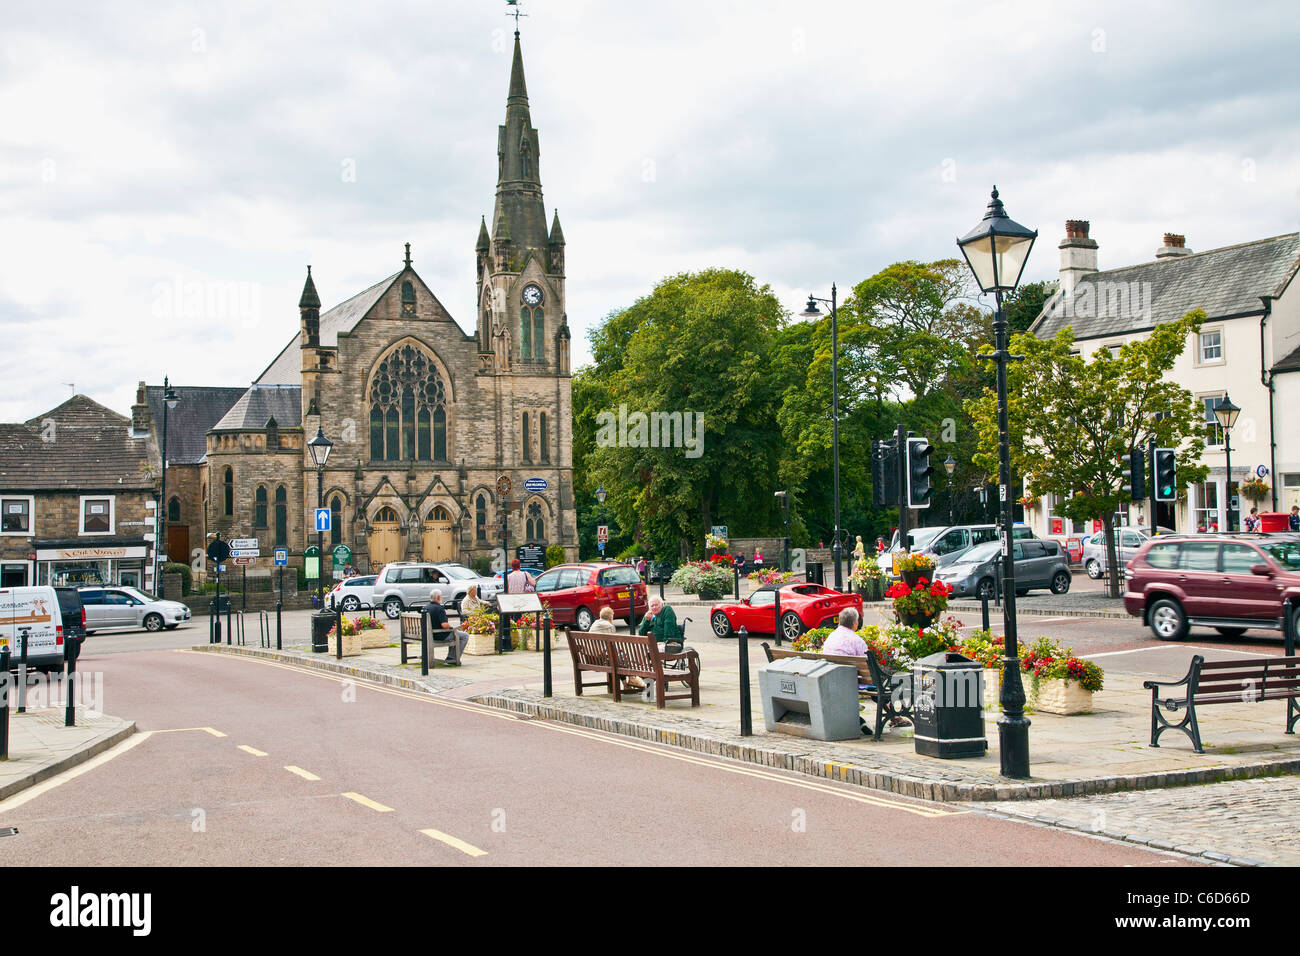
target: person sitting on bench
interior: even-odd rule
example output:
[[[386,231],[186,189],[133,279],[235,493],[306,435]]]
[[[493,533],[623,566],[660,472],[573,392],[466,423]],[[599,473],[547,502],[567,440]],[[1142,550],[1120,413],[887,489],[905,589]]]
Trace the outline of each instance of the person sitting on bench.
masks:
[[[607,605],[600,609],[598,619],[592,624],[589,633],[617,634],[613,609]],[[643,690],[645,686],[644,682],[638,677],[634,676],[623,677],[625,690]]]
[[[855,632],[859,625],[858,613],[854,607],[845,607],[838,615],[838,625],[826,639],[820,651],[824,654],[843,656],[867,657],[868,644]]]
[[[428,617],[428,627],[430,635],[439,630],[448,631],[455,637],[458,645],[454,648],[449,648],[445,663],[457,666],[461,663],[461,656],[468,644],[469,636],[466,632],[458,629],[451,629],[445,609],[442,604],[442,591],[433,589],[430,596],[430,601],[424,608],[424,612]]]
[[[681,634],[673,609],[664,603],[663,599],[656,595],[650,598],[646,617],[643,620],[637,633],[642,636],[649,634],[653,635],[658,643],[662,643],[668,640],[680,640]]]

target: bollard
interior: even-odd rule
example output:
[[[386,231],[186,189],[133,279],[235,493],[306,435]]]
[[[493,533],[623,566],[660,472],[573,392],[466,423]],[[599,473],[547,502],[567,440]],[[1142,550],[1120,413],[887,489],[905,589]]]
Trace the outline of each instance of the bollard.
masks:
[[[552,696],[551,642],[551,617],[549,611],[543,611],[543,650],[544,658],[543,663],[544,697],[548,698]]]
[[[231,620],[231,609],[233,605],[233,601],[228,597],[226,611],[226,642],[228,646],[232,643]],[[220,612],[220,608],[218,604],[218,609]]]
[[[986,632],[990,631],[990,621],[988,601],[988,596],[986,591],[981,590],[980,594],[981,602],[982,628]]]
[[[741,720],[740,733],[743,737],[752,735],[752,723],[749,674],[748,639],[747,629],[743,624],[738,633],[740,697]]]
[[[18,702],[17,713],[26,713],[26,704],[28,673],[27,674],[28,645],[30,632],[30,628],[22,628],[19,638],[18,682],[18,692],[17,696]]]
[[[635,603],[637,595],[634,587],[630,595],[630,611],[629,626],[630,634],[636,635],[637,631],[637,617]]]
[[[10,672],[10,651],[7,645],[0,649],[0,708],[3,712],[0,716],[0,759],[8,760],[9,725],[9,697],[12,684]]]
[[[780,597],[780,590],[779,585],[775,592],[775,602],[774,606],[775,618],[774,636],[777,647],[782,646],[781,612]]]
[[[427,613],[421,612],[420,618],[421,644],[421,676],[428,676],[428,623],[429,619]]]
[[[342,647],[343,649],[343,618],[341,604],[336,609],[336,659],[341,660],[343,656]]]
[[[1294,611],[1290,605],[1286,605],[1283,609],[1284,654],[1289,657],[1294,655],[1295,647],[1297,616],[1298,612]]]
[[[661,600],[664,600],[664,588],[665,586],[664,575],[661,567],[660,571],[659,590],[659,596]]]
[[[75,685],[76,663],[80,648],[80,641],[75,638],[69,638],[65,643],[65,653],[67,670],[64,689],[66,696],[65,727],[75,726]]]
[[[282,650],[282,602],[277,599],[276,608],[276,650]]]
[[[738,602],[740,598],[739,589],[739,568],[733,564],[734,592],[734,597]]]

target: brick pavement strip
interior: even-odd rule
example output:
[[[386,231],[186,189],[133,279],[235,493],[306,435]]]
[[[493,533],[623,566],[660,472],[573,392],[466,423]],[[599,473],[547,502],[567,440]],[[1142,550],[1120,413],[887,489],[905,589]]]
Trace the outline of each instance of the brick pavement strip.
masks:
[[[919,756],[908,750],[867,748],[861,744],[826,742],[764,732],[746,738],[720,724],[703,720],[695,713],[675,709],[657,710],[622,704],[600,696],[544,698],[540,692],[519,688],[519,682],[474,693],[466,669],[436,669],[423,679],[410,668],[375,660],[350,663],[300,650],[277,651],[222,645],[198,645],[194,650],[280,660],[432,694],[469,700],[522,715],[560,722],[824,778],[913,797],[951,802],[1035,801],[1253,778],[1271,774],[1300,772],[1300,755],[1285,755],[1172,770],[1118,774],[1103,762],[1080,769],[1060,764],[1070,776],[1040,777],[1022,783],[1006,781],[981,768]],[[1080,737],[1080,746],[1087,748],[1091,742]]]
[[[1300,794],[1300,776],[1284,775],[1194,786],[1094,795],[1070,799],[1036,800],[1018,804],[970,804],[978,809],[1015,819],[1031,819],[1054,826],[1111,837],[1161,850],[1171,850],[1230,865],[1300,865],[1300,832],[1288,825]]]

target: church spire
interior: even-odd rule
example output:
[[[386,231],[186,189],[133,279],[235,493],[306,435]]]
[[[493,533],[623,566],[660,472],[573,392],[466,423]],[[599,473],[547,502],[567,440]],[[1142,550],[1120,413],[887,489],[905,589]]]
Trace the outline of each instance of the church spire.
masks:
[[[319,297],[311,275],[311,266],[307,265],[307,276],[299,304],[299,309],[319,309],[321,305]]]
[[[494,239],[503,232],[503,225],[507,220],[509,224],[505,232],[512,240],[520,262],[526,260],[529,250],[544,258],[548,250],[549,238],[545,217],[539,166],[539,143],[537,131],[532,125],[525,79],[520,38],[516,31],[506,107],[505,123],[499,127],[498,146],[499,173],[492,233]]]

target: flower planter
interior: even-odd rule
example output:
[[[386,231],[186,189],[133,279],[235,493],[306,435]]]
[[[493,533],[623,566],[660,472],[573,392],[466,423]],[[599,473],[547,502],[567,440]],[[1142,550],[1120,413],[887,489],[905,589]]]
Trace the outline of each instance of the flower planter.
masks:
[[[378,628],[368,628],[360,630],[357,635],[363,649],[387,648],[391,642],[387,626]],[[345,637],[345,649],[347,645]]]
[[[496,643],[497,639],[495,632],[486,634],[470,634],[464,653],[473,656],[489,656],[497,653]]]
[[[933,569],[917,569],[900,572],[902,579],[908,584],[909,588],[915,589],[920,579],[924,579],[930,582],[934,573]]]
[[[1072,715],[1092,712],[1093,692],[1085,690],[1078,681],[1066,681],[1059,679],[1040,679],[1037,693],[1033,701],[1034,708],[1040,712],[1062,715]]]
[[[344,634],[342,656],[347,657],[360,655],[362,651],[362,640],[359,634],[348,635]],[[330,634],[328,642],[328,654],[338,656],[337,636]]]
[[[933,625],[938,619],[939,614],[921,614],[904,612],[900,610],[898,614],[901,623],[910,627],[923,628],[927,628]]]

